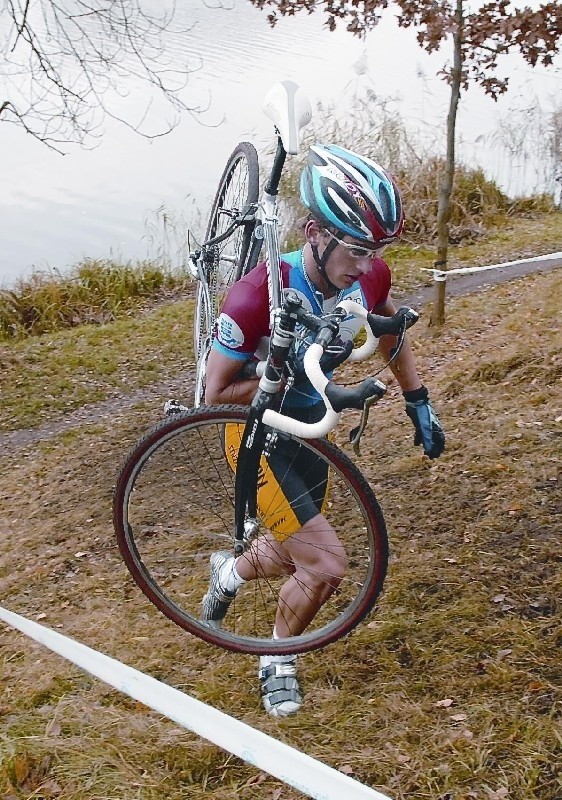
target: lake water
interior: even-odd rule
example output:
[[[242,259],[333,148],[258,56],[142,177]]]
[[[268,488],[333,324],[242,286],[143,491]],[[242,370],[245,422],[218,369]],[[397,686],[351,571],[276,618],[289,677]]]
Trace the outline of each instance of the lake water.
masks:
[[[158,208],[163,208],[181,232],[186,221],[200,235],[204,214],[228,154],[239,140],[251,138],[261,150],[271,141],[271,125],[260,110],[267,89],[278,80],[290,77],[303,87],[313,102],[332,103],[343,110],[346,98],[365,83],[381,97],[396,96],[402,117],[415,129],[435,131],[436,147],[444,142],[442,133],[448,105],[448,88],[436,75],[448,54],[427,54],[416,45],[415,31],[399,30],[390,13],[364,42],[342,30],[328,32],[319,13],[281,20],[273,30],[267,24],[266,15],[244,0],[211,3],[206,0],[177,0],[178,18],[191,26],[189,33],[171,37],[167,50],[200,69],[192,73],[184,95],[189,102],[210,105],[204,115],[185,114],[180,124],[166,137],[149,142],[113,120],[105,120],[103,140],[94,150],[68,146],[66,156],[59,155],[12,126],[0,124],[0,285],[9,286],[17,277],[29,274],[32,268],[64,270],[83,257],[143,258],[163,251],[177,259],[178,236],[171,224],[164,235]],[[546,110],[555,106],[562,94],[562,59],[558,58],[553,68],[528,68],[518,56],[509,56],[501,66],[511,76],[511,91],[496,104],[474,87],[463,95],[458,122],[461,158],[482,165],[512,196],[539,188],[545,183],[541,165],[490,147],[490,138],[511,109],[527,106],[534,96]],[[140,88],[122,102],[133,116],[139,112],[145,96]]]

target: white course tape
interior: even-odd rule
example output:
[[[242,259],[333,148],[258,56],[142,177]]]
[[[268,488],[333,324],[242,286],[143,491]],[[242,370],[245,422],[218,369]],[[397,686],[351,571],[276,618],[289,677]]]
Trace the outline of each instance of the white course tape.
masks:
[[[541,256],[523,259],[497,264],[478,267],[474,267],[460,268],[448,270],[442,270],[426,268],[419,268],[423,271],[431,272],[434,276],[435,280],[443,280],[452,275],[476,273],[478,272],[536,262],[542,262],[546,263],[559,261],[562,262],[562,251]]]
[[[115,688],[263,771],[268,773],[310,797],[323,800],[391,800],[386,796],[315,759],[241,722],[230,716],[98,651],[46,627],[0,607],[0,619]]]

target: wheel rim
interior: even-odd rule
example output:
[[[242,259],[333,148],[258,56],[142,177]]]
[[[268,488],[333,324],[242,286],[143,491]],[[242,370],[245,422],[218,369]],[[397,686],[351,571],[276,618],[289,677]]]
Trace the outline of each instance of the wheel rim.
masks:
[[[202,289],[198,284],[197,289],[194,317],[194,339],[195,373],[194,403],[194,407],[198,408],[203,402],[205,390],[205,384],[206,364],[211,344],[212,333],[211,326],[206,313]]]
[[[235,228],[231,235],[208,250],[207,256],[212,256],[205,265],[207,290],[209,297],[208,314],[205,307],[201,285],[198,286],[194,322],[194,353],[196,365],[196,382],[194,405],[197,409],[203,401],[205,386],[206,360],[209,354],[214,325],[229,287],[238,279],[243,272],[255,222],[250,221]],[[234,219],[250,204],[257,202],[259,189],[259,171],[257,154],[252,144],[240,143],[231,155],[221,179],[212,207],[205,237],[205,241],[218,237],[228,229]]]
[[[206,237],[210,239],[223,233],[230,225],[234,216],[242,211],[246,204],[253,201],[249,197],[250,185],[249,168],[247,158],[244,152],[240,152],[233,162],[219,189],[213,208]],[[217,296],[216,311],[220,308],[225,291],[237,279],[240,261],[245,254],[243,250],[247,249],[247,226],[241,224],[233,232],[231,236],[218,245],[217,290]]]
[[[134,578],[148,597],[173,621],[206,641],[234,651],[254,653],[281,652],[304,652],[321,647],[341,637],[369,611],[382,587],[387,556],[384,524],[361,499],[364,487],[356,488],[330,460],[330,500],[324,513],[334,527],[345,547],[348,563],[346,574],[339,588],[325,604],[303,635],[276,641],[271,638],[280,589],[287,577],[251,580],[242,588],[228,611],[221,631],[200,622],[201,601],[208,587],[210,554],[218,550],[232,551],[234,492],[234,475],[223,454],[224,423],[245,420],[245,410],[236,415],[215,413],[205,419],[192,415],[191,420],[175,420],[162,427],[158,435],[148,438],[121,475],[116,493],[115,519],[121,551]],[[326,452],[314,451],[321,459],[332,458],[331,446],[325,443]],[[301,443],[302,447],[310,451],[311,444]]]

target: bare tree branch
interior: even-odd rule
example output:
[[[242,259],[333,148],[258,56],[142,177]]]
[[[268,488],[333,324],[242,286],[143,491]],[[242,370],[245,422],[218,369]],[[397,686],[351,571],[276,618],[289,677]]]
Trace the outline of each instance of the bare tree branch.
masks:
[[[189,76],[196,68],[180,62],[169,47],[170,37],[187,35],[189,31],[175,24],[175,8],[171,0],[164,0],[159,7],[145,0],[5,0],[0,7],[0,121],[16,123],[27,133],[57,149],[66,142],[95,144],[104,116],[118,120],[147,138],[159,137],[170,131],[178,123],[181,112],[198,113],[202,108],[187,103],[184,97]],[[136,90],[141,83],[148,87],[144,104],[137,112],[137,120],[132,120],[130,111],[124,112],[122,100]]]

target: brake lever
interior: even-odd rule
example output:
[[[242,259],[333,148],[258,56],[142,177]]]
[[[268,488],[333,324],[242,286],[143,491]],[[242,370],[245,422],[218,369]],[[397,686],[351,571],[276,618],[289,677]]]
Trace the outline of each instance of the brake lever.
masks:
[[[403,321],[400,331],[397,337],[397,341],[395,347],[391,348],[389,355],[389,365],[400,354],[405,338],[408,325],[406,318]]]
[[[366,400],[363,406],[359,425],[350,431],[349,435],[349,439],[353,447],[354,452],[358,457],[360,454],[360,439],[367,425],[369,413],[371,406],[379,400],[380,396],[373,395]]]

